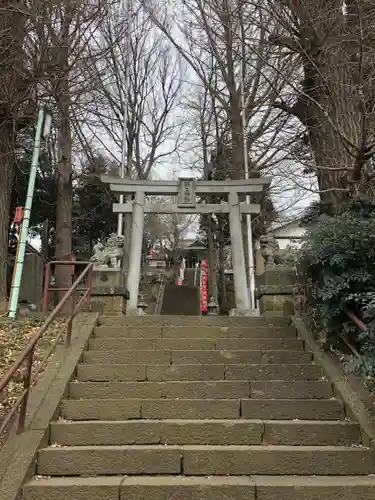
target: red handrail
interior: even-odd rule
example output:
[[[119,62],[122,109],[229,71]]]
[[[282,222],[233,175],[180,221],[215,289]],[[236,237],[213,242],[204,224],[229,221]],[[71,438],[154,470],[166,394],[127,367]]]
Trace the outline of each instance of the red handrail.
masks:
[[[50,287],[50,269],[52,265],[72,266],[75,267],[81,265],[89,266],[92,262],[88,261],[75,261],[68,260],[64,261],[51,261],[46,264],[45,277],[44,283],[43,306],[43,312],[47,312],[48,308],[48,293],[51,291],[57,292],[57,291],[61,292],[70,290],[71,287],[59,288],[54,287]],[[91,290],[92,286],[91,279],[91,271],[88,277],[88,286],[85,288],[77,288],[76,291],[79,292],[85,292],[89,288],[90,298],[91,301]]]
[[[353,313],[349,311],[344,312],[348,318],[363,332],[367,332],[367,328],[365,324]],[[344,342],[347,346],[358,359],[362,359],[361,355],[357,350],[349,341],[344,335],[340,334],[339,335],[340,337]]]
[[[365,332],[367,331],[367,327],[364,322],[357,317],[354,313],[347,311],[346,314],[351,321],[363,332]]]
[[[25,428],[25,423],[27,407],[30,390],[35,382],[39,373],[45,365],[64,332],[61,332],[56,338],[34,374],[32,374],[32,369],[35,347],[45,332],[68,301],[78,289],[79,284],[87,277],[89,284],[80,300],[76,305],[72,299],[72,310],[67,320],[68,327],[65,344],[68,348],[71,344],[72,323],[84,302],[91,300],[91,275],[93,267],[93,263],[85,263],[87,265],[83,272],[81,273],[55,308],[49,315],[43,324],[33,336],[25,348],[0,381],[0,396],[12,379],[18,370],[26,363],[23,373],[23,391],[2,423],[0,427],[0,435],[5,430],[20,407],[19,418],[18,420],[17,433],[22,433]],[[56,261],[50,263],[66,265],[66,261]],[[50,277],[46,273],[46,280]],[[47,289],[49,284],[47,280]],[[70,266],[73,263],[69,262]]]

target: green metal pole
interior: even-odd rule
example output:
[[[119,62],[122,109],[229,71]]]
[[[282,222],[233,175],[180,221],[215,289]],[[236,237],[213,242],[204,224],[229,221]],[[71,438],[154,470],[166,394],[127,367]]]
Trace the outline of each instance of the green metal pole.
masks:
[[[39,109],[37,125],[35,136],[32,160],[26,199],[24,211],[24,215],[18,250],[13,283],[12,282],[11,295],[8,314],[10,318],[15,318],[17,313],[18,303],[22,276],[24,260],[30,220],[31,211],[34,193],[36,176],[39,160],[41,141],[45,111],[45,107],[44,106]]]

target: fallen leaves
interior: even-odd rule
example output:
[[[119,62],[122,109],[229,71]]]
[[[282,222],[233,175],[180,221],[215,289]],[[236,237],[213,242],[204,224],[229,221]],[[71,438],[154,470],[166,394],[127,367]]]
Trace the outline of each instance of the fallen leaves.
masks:
[[[19,356],[30,340],[38,331],[44,321],[34,317],[30,317],[17,321],[5,321],[0,324],[0,381]],[[22,392],[23,388],[23,382],[27,369],[25,363],[14,375],[9,383],[0,394],[0,423],[12,408]],[[65,319],[59,319],[52,323],[37,344],[34,353],[32,369],[32,374],[36,371],[54,341],[59,334],[63,334],[66,330]],[[61,343],[66,336],[62,335]]]

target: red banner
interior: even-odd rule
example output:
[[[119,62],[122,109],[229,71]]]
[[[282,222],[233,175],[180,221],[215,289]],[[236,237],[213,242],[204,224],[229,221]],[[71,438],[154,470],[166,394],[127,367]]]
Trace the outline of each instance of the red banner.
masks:
[[[207,286],[207,264],[205,260],[202,260],[201,265],[201,302],[200,307],[201,305],[201,312],[207,312],[208,291]]]

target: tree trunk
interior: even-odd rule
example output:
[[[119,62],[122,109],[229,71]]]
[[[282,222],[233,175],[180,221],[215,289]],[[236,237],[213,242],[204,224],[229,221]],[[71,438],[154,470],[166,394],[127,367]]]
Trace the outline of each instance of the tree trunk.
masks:
[[[224,229],[223,219],[220,216],[218,219],[218,247],[219,245],[218,252],[219,265],[220,281],[220,310],[224,312],[228,309],[228,303],[226,282],[225,271],[225,252]]]
[[[123,228],[122,228],[124,236],[124,253],[122,261],[122,269],[124,276],[124,280],[126,280],[129,268],[130,248],[131,244],[132,224],[132,213],[127,213],[123,215]],[[133,151],[133,141],[129,140],[125,143],[127,144],[126,167],[126,178],[132,178]],[[130,195],[124,195],[124,202],[132,202],[132,196]],[[128,137],[133,137],[133,135],[128,126]]]
[[[338,205],[348,198],[352,187],[350,181],[355,161],[355,152],[350,153],[344,142],[344,136],[348,137],[354,144],[358,144],[360,140],[360,132],[361,114],[356,95],[351,95],[350,88],[351,80],[346,61],[349,56],[348,51],[342,51],[321,53],[320,51],[314,52],[314,63],[307,61],[304,65],[305,72],[304,89],[308,99],[302,96],[301,119],[307,129],[311,148],[314,154],[320,196],[322,200]],[[340,86],[345,86],[345,92],[341,91]]]
[[[0,129],[0,202],[1,206],[0,217],[0,311],[4,313],[7,309],[7,279],[8,257],[9,216],[12,188],[15,174],[15,169],[12,151],[13,137],[13,129],[5,126]]]
[[[294,17],[298,19],[299,41],[295,43],[295,33],[291,33],[291,37],[276,37],[277,43],[295,51],[300,57],[304,72],[302,84],[303,91],[297,97],[296,103],[290,108],[285,107],[304,124],[308,133],[310,147],[314,155],[318,185],[321,199],[338,206],[352,195],[367,196],[372,192],[366,184],[366,160],[362,157],[367,151],[369,137],[373,134],[369,118],[373,114],[372,61],[372,25],[367,22],[373,17],[365,10],[370,7],[364,2],[346,1],[346,14],[344,10],[342,1],[311,0],[304,2],[289,2],[287,9],[292,10]],[[353,15],[349,15],[351,8]]]
[[[43,226],[43,230],[41,240],[41,252],[43,259],[44,263],[46,263],[48,259],[49,236],[49,220],[48,218],[44,220]]]
[[[239,103],[239,95],[232,97],[231,108],[231,124],[232,146],[232,161],[231,178],[235,180],[243,180],[245,177],[245,168],[243,130],[241,116],[241,109]],[[249,259],[248,236],[248,228],[246,215],[242,215],[241,218],[242,236],[244,252],[245,266],[245,271],[249,288]],[[239,195],[239,202],[244,202],[246,199],[246,195]]]
[[[0,310],[4,312],[7,308],[7,270],[8,250],[9,216],[12,190],[15,173],[15,167],[13,154],[17,131],[21,128],[20,123],[22,117],[19,112],[20,104],[26,102],[24,97],[27,93],[28,84],[25,79],[23,46],[25,34],[25,24],[27,17],[24,12],[26,7],[22,1],[2,0],[0,14],[0,48],[1,60],[0,83],[0,201],[1,205],[0,218]]]
[[[56,213],[56,260],[61,261],[71,260],[72,232],[72,173],[71,152],[72,148],[71,133],[69,119],[69,102],[65,95],[58,104],[59,108],[59,122],[58,167]],[[57,265],[55,275],[57,288],[70,288],[72,281],[72,269],[70,265]],[[66,292],[61,292],[57,294],[59,301]]]
[[[216,255],[214,243],[214,236],[212,228],[212,218],[210,213],[208,216],[208,233],[207,237],[208,241],[208,270],[209,292],[214,299],[217,304],[218,301],[217,277],[216,272]]]
[[[230,178],[236,180],[241,180],[245,178],[244,135],[241,112],[241,95],[237,87],[234,59],[233,42],[233,36],[230,15],[228,15],[228,24],[225,29],[227,72],[228,70],[227,80],[227,85],[229,96],[230,124],[231,132],[231,150],[232,155],[230,171]],[[241,219],[243,244],[245,264],[245,269],[248,283],[249,285],[249,251],[247,243],[247,225],[246,216],[242,216]],[[241,195],[239,200],[244,202],[247,196]]]
[[[308,121],[308,128],[310,144],[312,149],[317,167],[317,178],[321,200],[335,205],[339,205],[349,197],[349,190],[347,170],[350,168],[354,161],[353,157],[349,154],[333,129],[332,125],[328,123],[326,117],[320,117],[316,116]],[[332,169],[337,168],[337,170]]]

